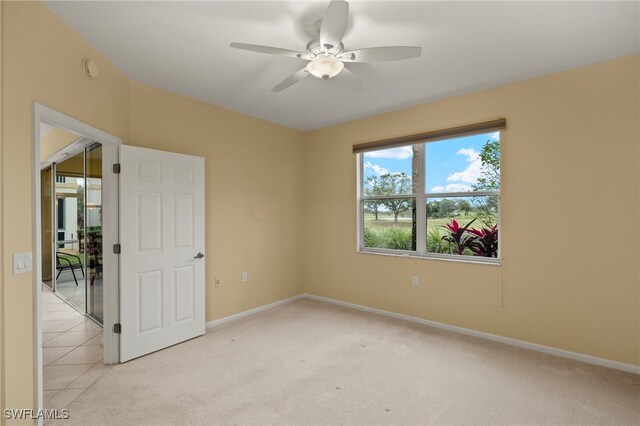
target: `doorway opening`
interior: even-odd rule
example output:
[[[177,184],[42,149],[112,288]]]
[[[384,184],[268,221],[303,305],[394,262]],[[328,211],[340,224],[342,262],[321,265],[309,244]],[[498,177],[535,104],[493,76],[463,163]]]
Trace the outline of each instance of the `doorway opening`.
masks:
[[[103,370],[103,311],[102,200],[102,145],[98,143],[47,125],[41,125],[41,156],[46,155],[53,143],[60,145],[69,140],[73,141],[55,153],[53,159],[47,158],[41,163],[41,265],[43,290],[42,305],[43,402],[45,409],[65,404],[97,380]]]

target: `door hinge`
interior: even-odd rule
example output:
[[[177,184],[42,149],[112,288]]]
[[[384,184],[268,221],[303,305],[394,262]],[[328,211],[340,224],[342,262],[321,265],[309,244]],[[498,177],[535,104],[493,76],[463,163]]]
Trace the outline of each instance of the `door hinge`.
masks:
[[[113,173],[118,174],[121,172],[121,165],[120,163],[116,163],[114,164],[113,165]]]
[[[113,332],[117,334],[121,334],[121,324],[119,323],[115,323],[113,326]]]
[[[114,244],[113,247],[113,253],[116,254],[120,254],[121,252],[121,245],[119,244]]]

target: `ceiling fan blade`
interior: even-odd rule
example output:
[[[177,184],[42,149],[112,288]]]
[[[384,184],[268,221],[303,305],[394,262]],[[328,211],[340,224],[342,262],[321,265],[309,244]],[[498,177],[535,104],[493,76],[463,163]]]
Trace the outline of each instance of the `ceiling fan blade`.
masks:
[[[231,42],[230,47],[238,49],[256,52],[266,54],[281,56],[295,57],[310,60],[314,58],[306,53],[293,51],[291,50],[274,47],[252,44],[241,43]]]
[[[375,62],[394,61],[418,57],[421,55],[422,49],[421,47],[402,46],[388,46],[386,47],[380,47],[366,48],[342,53],[338,58],[345,62]]]
[[[345,67],[334,79],[341,84],[346,88],[354,92],[359,93],[364,92],[364,85],[362,82],[352,71]]]
[[[348,22],[349,8],[349,3],[342,0],[332,0],[329,5],[323,17],[320,29],[320,41],[321,45],[325,50],[329,50],[339,45],[345,33]]]
[[[285,89],[303,79],[309,75],[309,74],[305,67],[285,79],[272,89],[272,92],[279,92]]]

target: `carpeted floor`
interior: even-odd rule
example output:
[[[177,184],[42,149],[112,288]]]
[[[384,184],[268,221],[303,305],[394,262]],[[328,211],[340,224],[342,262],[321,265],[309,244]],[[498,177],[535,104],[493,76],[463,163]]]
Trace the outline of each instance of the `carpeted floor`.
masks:
[[[111,367],[96,382],[69,405],[71,418],[63,424],[131,424],[140,425],[181,424],[287,424],[347,424],[351,425],[408,424],[555,424],[640,424],[640,376],[594,366],[384,317],[308,300],[301,300],[210,330],[206,335],[124,364]]]

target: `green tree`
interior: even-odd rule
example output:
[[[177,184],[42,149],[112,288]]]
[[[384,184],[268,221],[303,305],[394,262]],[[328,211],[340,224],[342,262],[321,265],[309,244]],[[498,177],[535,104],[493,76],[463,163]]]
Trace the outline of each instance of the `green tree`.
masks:
[[[452,217],[457,208],[456,206],[456,202],[451,199],[445,198],[441,200],[439,208],[439,217],[444,218]]]
[[[483,147],[479,155],[482,165],[482,170],[481,175],[473,186],[473,189],[477,191],[498,190],[500,187],[500,142],[497,140],[488,140]]]
[[[469,201],[463,199],[458,201],[458,210],[466,216],[467,216],[472,209],[472,207]]]
[[[412,192],[412,178],[403,172],[398,173],[386,173],[379,176],[377,184],[382,196],[383,195],[404,195]],[[394,214],[394,223],[398,223],[398,216],[407,211],[412,207],[412,200],[405,198],[397,198],[393,199],[387,199],[381,200],[383,205]]]
[[[439,200],[430,199],[427,203],[427,217],[437,218],[440,217],[440,202]]]
[[[367,182],[364,189],[365,195],[369,196],[382,195],[380,184],[380,179],[376,176],[369,176],[366,180]],[[379,207],[383,204],[381,200],[368,200],[365,204],[365,208],[370,209],[374,214],[376,222],[378,219],[378,215]]]
[[[497,140],[488,140],[483,147],[479,155],[482,165],[482,172],[476,183],[472,186],[475,191],[496,191],[500,189],[500,142]],[[496,222],[498,205],[497,204],[497,197],[492,196],[490,197],[474,197],[473,202],[475,209],[477,218],[487,226],[491,226]]]

